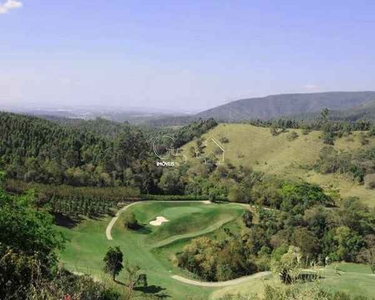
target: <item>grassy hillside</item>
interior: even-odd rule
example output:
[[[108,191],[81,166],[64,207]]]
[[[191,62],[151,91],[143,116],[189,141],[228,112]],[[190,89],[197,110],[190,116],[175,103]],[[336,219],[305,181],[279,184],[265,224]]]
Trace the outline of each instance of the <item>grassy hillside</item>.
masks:
[[[238,100],[197,114],[196,117],[205,119],[210,118],[214,118],[220,121],[237,121],[253,119],[270,119],[275,117],[308,113],[317,112],[324,108],[328,108],[332,110],[345,110],[375,100],[375,92],[330,92],[326,93],[294,94],[273,95],[261,98],[254,98]]]
[[[338,189],[343,197],[352,196],[357,196],[370,205],[375,206],[375,198],[374,191],[369,190],[364,187],[353,182],[344,175],[323,175],[308,169],[306,167],[313,164],[319,157],[319,152],[325,145],[320,138],[322,132],[314,131],[307,135],[303,135],[301,130],[288,130],[297,132],[298,138],[292,141],[287,140],[288,133],[283,133],[277,136],[272,136],[268,128],[263,128],[245,124],[221,124],[210,131],[203,136],[208,143],[204,153],[209,153],[215,149],[215,144],[209,139],[213,137],[219,140],[225,137],[230,141],[222,144],[225,149],[225,163],[231,163],[234,165],[240,165],[249,166],[256,170],[291,178],[300,178],[312,183],[317,183],[327,190]],[[339,150],[353,150],[362,147],[359,140],[359,132],[356,132],[347,137],[343,137],[337,140],[334,147]],[[198,163],[198,158],[192,158],[189,152],[190,147],[197,144],[193,141],[184,146],[183,151],[193,165]],[[371,138],[369,146],[375,145],[375,138]]]

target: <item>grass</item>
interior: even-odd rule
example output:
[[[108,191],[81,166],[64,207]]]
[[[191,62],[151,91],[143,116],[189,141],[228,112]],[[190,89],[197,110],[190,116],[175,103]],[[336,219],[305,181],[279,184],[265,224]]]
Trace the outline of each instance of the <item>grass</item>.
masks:
[[[112,282],[109,277],[102,272],[103,264],[102,260],[109,246],[119,246],[123,252],[125,259],[132,263],[137,263],[147,274],[150,287],[146,291],[173,299],[185,299],[189,296],[197,296],[203,299],[217,299],[227,294],[234,294],[241,293],[245,295],[258,293],[262,294],[266,284],[280,286],[279,280],[272,276],[261,279],[255,278],[246,283],[224,288],[208,288],[193,286],[179,282],[171,278],[172,275],[179,275],[193,278],[192,274],[177,268],[173,265],[171,258],[176,252],[180,251],[193,237],[203,235],[219,239],[225,238],[224,227],[233,232],[240,232],[244,226],[240,219],[244,209],[242,205],[230,204],[208,204],[187,202],[174,203],[144,202],[129,208],[136,214],[137,218],[144,227],[138,231],[124,230],[121,216],[112,231],[114,241],[107,241],[105,234],[105,229],[111,218],[105,218],[98,220],[85,220],[72,229],[58,227],[70,240],[65,250],[61,252],[61,264],[72,271],[89,274],[98,280],[105,282],[116,289],[122,289],[121,285]],[[324,277],[319,282],[322,287],[332,290],[347,291],[354,295],[364,295],[371,296],[375,294],[375,279],[368,266],[356,264],[342,263],[336,265],[332,265],[318,272]],[[153,220],[158,216],[163,216],[171,221],[159,227],[149,226],[149,221]],[[189,223],[191,227],[187,226],[181,227],[174,225],[189,221],[189,216],[197,216],[198,224]],[[118,281],[124,281],[124,274],[120,274]]]
[[[348,263],[337,263],[317,271],[322,278],[316,283],[308,283],[298,284],[298,287],[302,288],[317,284],[322,288],[331,291],[339,291],[348,293],[353,296],[366,296],[371,300],[375,293],[375,275],[372,274],[370,269],[367,265]],[[284,287],[277,278],[276,276],[272,275],[263,279],[255,279],[252,281],[247,283],[221,289],[215,291],[211,294],[210,299],[218,299],[228,294],[236,294],[249,295],[256,294],[263,295],[265,286],[268,285],[275,287]]]
[[[144,227],[139,231],[130,231],[123,228],[121,216],[112,231],[113,241],[107,241],[105,234],[105,230],[110,219],[106,218],[99,220],[86,220],[73,229],[60,228],[70,240],[66,248],[61,254],[61,264],[74,272],[87,273],[98,279],[106,282],[117,289],[122,288],[110,280],[102,271],[103,264],[102,260],[109,246],[119,246],[124,253],[125,259],[132,263],[136,263],[147,272],[150,290],[158,291],[158,295],[166,294],[173,299],[184,299],[189,295],[200,295],[206,300],[214,289],[191,286],[177,281],[170,277],[175,274],[189,276],[181,270],[175,268],[166,256],[160,257],[160,248],[156,248],[162,242],[163,249],[167,249],[172,253],[177,246],[182,247],[193,237],[214,231],[225,223],[230,222],[241,216],[244,207],[233,204],[209,204],[184,202],[178,203],[141,203],[130,208],[136,214],[137,218]],[[158,228],[147,224],[158,216],[163,216],[170,220]],[[122,281],[121,273],[117,280]]]
[[[272,136],[268,128],[263,128],[245,124],[220,124],[202,136],[208,141],[205,152],[208,153],[214,150],[215,144],[209,140],[213,137],[218,140],[222,137],[226,137],[230,142],[222,144],[225,150],[225,162],[237,165],[249,166],[256,170],[289,178],[299,178],[309,182],[318,184],[327,190],[339,190],[342,197],[356,196],[366,203],[371,206],[375,206],[375,200],[374,191],[367,189],[363,186],[355,183],[345,176],[333,175],[323,175],[303,167],[313,165],[319,157],[319,152],[325,145],[320,138],[322,132],[316,131],[312,131],[307,135],[303,135],[301,130],[288,130],[297,132],[298,138],[292,141],[287,140],[287,134],[283,133],[276,136]],[[337,140],[334,147],[339,150],[354,150],[362,147],[359,141],[360,132],[355,132],[347,137],[343,137]],[[191,146],[197,146],[194,140],[183,147],[183,154],[187,157],[192,165],[197,164],[199,159],[190,157],[189,150]],[[369,146],[375,146],[375,138],[371,138]]]

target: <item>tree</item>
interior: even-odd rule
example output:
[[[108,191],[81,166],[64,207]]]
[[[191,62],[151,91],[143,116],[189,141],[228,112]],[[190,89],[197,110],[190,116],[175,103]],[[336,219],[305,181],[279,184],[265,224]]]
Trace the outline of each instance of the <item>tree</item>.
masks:
[[[62,234],[58,232],[48,211],[42,208],[36,209],[34,199],[32,193],[22,197],[9,196],[0,189],[0,294],[0,299],[27,299],[31,288],[39,286],[39,283],[50,279],[53,275],[53,269],[57,268],[57,252],[63,248],[65,240]],[[0,171],[0,187],[6,175]]]
[[[307,228],[299,227],[294,230],[293,234],[292,239],[294,245],[301,249],[302,254],[306,256],[307,258],[311,258],[316,257],[319,253],[320,248],[319,241],[315,235],[310,231]]]
[[[289,284],[293,282],[297,278],[299,273],[300,261],[302,257],[299,247],[290,246],[287,253],[283,254],[279,260],[272,260],[272,267],[273,271],[278,273],[281,281],[285,284]]]
[[[341,226],[336,228],[334,240],[337,242],[337,249],[335,253],[338,260],[353,261],[356,253],[361,249],[363,245],[363,241],[362,237],[357,234],[352,230],[346,226]]]
[[[105,264],[103,271],[104,269],[104,271],[112,276],[113,281],[115,281],[116,276],[121,272],[124,267],[123,264],[123,254],[119,247],[109,247],[109,248],[103,260]]]
[[[147,280],[147,276],[141,269],[138,265],[132,265],[127,262],[125,264],[126,276],[126,280],[128,284],[129,289],[132,290],[138,285],[143,285],[141,286],[147,287],[148,283]]]
[[[139,228],[139,224],[133,211],[127,211],[124,215],[124,224],[125,228],[135,230]]]
[[[159,183],[159,188],[163,190],[166,194],[182,194],[184,186],[181,180],[181,177],[178,170],[176,169],[172,169],[174,170],[164,170]]]
[[[250,228],[253,224],[252,221],[253,223],[253,213],[251,211],[247,210],[242,217],[242,219],[246,227]]]
[[[370,266],[372,273],[374,273],[375,275],[375,234],[370,234],[372,235],[367,235],[365,238],[366,247],[365,247],[360,251],[358,255],[358,259],[360,262],[368,264]]]
[[[328,122],[329,116],[329,112],[330,112],[328,108],[326,108],[321,111],[321,116],[323,120],[323,122],[326,122],[324,123]]]

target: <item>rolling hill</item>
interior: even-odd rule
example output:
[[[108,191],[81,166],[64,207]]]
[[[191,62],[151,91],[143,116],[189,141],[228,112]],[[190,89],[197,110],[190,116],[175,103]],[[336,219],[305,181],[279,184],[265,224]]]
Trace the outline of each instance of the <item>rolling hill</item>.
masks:
[[[270,174],[274,174],[284,178],[301,179],[318,184],[328,191],[339,191],[342,197],[356,196],[371,206],[375,206],[375,195],[374,190],[366,189],[365,186],[357,184],[345,175],[327,174],[321,174],[309,168],[318,160],[320,151],[325,145],[320,137],[322,133],[319,131],[313,131],[307,135],[303,135],[302,130],[288,130],[294,131],[298,134],[298,138],[292,141],[288,140],[288,133],[284,133],[273,137],[268,128],[257,127],[247,124],[220,124],[202,136],[207,142],[205,153],[215,152],[215,143],[209,143],[210,139],[213,138],[217,141],[223,140],[224,137],[228,142],[221,144],[225,150],[225,164],[230,163],[237,166],[241,165],[250,167],[256,170]],[[360,142],[360,132],[355,132],[351,135],[337,139],[334,147],[338,150],[354,150],[366,147],[375,146],[375,137],[370,138],[368,146],[362,146]],[[183,152],[189,159],[189,164],[199,166],[200,158],[192,158],[189,151],[190,147],[196,146],[196,142],[192,141],[183,147]]]
[[[277,117],[312,113],[321,111],[324,107],[333,110],[346,110],[375,101],[375,92],[327,92],[326,93],[292,94],[273,95],[261,98],[242,99],[201,112],[193,117],[205,119],[210,118],[214,118],[219,121],[230,122],[242,121],[252,119],[261,119],[265,120]]]

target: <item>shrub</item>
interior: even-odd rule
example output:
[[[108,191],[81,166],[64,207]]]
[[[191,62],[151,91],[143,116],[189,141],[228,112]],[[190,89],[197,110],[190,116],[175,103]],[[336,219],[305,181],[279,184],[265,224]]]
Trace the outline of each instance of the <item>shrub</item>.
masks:
[[[220,137],[219,141],[222,143],[229,143],[229,139],[226,137]]]
[[[365,184],[368,189],[375,189],[375,173],[373,174],[366,175],[364,181],[365,179]]]
[[[292,141],[298,138],[298,133],[294,131],[293,131],[289,133],[288,132],[287,139],[288,141]]]
[[[126,212],[124,218],[124,227],[128,229],[135,230],[139,229],[139,227],[140,227],[135,215],[133,212],[129,211],[130,212]]]

